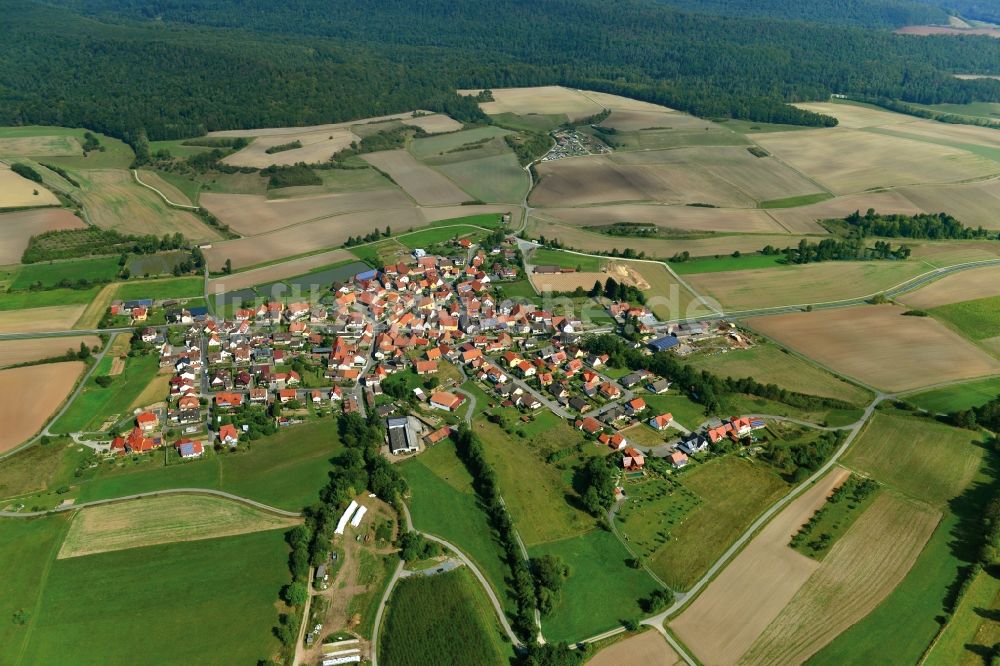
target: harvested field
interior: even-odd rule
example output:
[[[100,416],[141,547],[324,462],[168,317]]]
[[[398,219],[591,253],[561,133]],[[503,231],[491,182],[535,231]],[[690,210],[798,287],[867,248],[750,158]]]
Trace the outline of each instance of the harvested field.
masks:
[[[434,114],[419,117],[411,118],[405,121],[406,125],[418,127],[431,134],[454,132],[462,129],[463,124],[443,114]]]
[[[215,243],[205,254],[212,270],[220,270],[227,258],[231,259],[233,267],[237,269],[289,257],[340,246],[351,236],[368,234],[375,228],[382,229],[389,224],[396,233],[425,226],[427,222],[416,208],[392,210],[380,210],[345,214],[331,218],[299,224],[292,229],[283,229],[248,238]]]
[[[580,90],[579,92],[586,97],[605,108],[613,110],[628,111],[638,111],[667,112],[685,115],[681,112],[671,108],[653,103],[631,98],[619,96],[613,94],[586,90]]]
[[[839,127],[854,129],[913,123],[919,121],[916,117],[898,113],[872,106],[838,102],[814,102],[794,104],[794,106],[825,115],[837,118]]]
[[[820,566],[748,652],[742,664],[801,664],[842,632],[867,615],[901,582],[914,563],[940,519],[940,513],[929,507],[899,498],[889,493],[881,493],[843,537],[836,542]]]
[[[337,249],[286,262],[216,278],[208,281],[208,294],[215,294],[228,292],[274,282],[282,279],[306,274],[318,268],[343,261],[356,259],[354,255],[345,249]]]
[[[704,147],[665,150],[621,153],[613,155],[612,159],[621,164],[661,165],[675,169],[669,173],[688,173],[693,169],[703,174],[709,179],[722,185],[732,186],[751,199],[757,201],[766,201],[822,192],[822,188],[799,173],[771,157],[756,157],[743,146],[728,146]]]
[[[596,280],[603,284],[610,274],[605,272],[574,272],[570,273],[546,274],[533,273],[528,278],[539,292],[549,291],[554,292],[560,292],[573,291],[578,287],[588,291],[592,288]]]
[[[649,256],[666,259],[679,252],[688,251],[692,257],[719,255],[728,255],[737,250],[744,253],[756,252],[768,244],[781,248],[797,244],[803,235],[722,235],[703,238],[673,240],[641,238],[614,237],[547,220],[531,217],[526,230],[529,237],[534,238],[541,236],[559,240],[565,247],[586,252],[607,251],[609,247],[621,249],[630,248],[641,248]],[[663,207],[669,210],[675,207]]]
[[[856,211],[863,213],[871,208],[882,214],[902,214],[911,215],[927,212],[899,191],[888,191],[884,192],[859,194],[839,197],[822,202],[800,207],[768,210],[769,214],[781,225],[793,233],[825,233],[824,229],[816,222],[820,220],[842,218]]]
[[[82,509],[75,516],[57,557],[61,559],[180,541],[194,541],[288,527],[300,523],[298,519],[277,516],[227,499],[205,496],[160,496]]]
[[[958,272],[945,277],[915,291],[901,296],[900,301],[914,308],[927,309],[963,301],[1000,296],[1000,266],[990,266]]]
[[[954,216],[967,226],[976,227],[981,226],[988,229],[996,230],[1000,229],[1000,220],[996,213],[1000,206],[1000,179],[991,180],[973,183],[903,188],[897,191],[899,195],[904,196],[918,208],[928,213],[945,212]]]
[[[662,107],[650,109],[623,109],[615,108],[607,119],[602,122],[600,126],[613,128],[619,131],[624,132],[658,129],[703,129],[717,126],[712,123],[687,114],[671,110]]]
[[[0,402],[0,423],[5,424],[0,436],[0,453],[9,450],[21,444],[39,431],[67,397],[86,366],[83,362],[73,361],[9,369],[0,371],[0,391],[6,398]]]
[[[758,331],[842,374],[854,377],[872,386],[892,391],[901,391],[933,384],[985,376],[1000,372],[1000,363],[932,318],[901,316],[905,309],[890,305],[878,305],[779,315],[751,319],[747,322]]]
[[[68,350],[79,351],[80,344],[84,343],[89,347],[102,344],[97,336],[73,336],[71,337],[49,338],[38,338],[18,340],[0,341],[0,367],[36,361],[62,355]]]
[[[575,206],[616,202],[645,201],[686,204],[703,203],[727,207],[753,207],[754,200],[726,182],[697,169],[672,165],[656,164],[620,164],[619,159],[600,156],[589,156],[542,163],[536,166],[540,180],[531,193],[531,204],[542,207],[553,206]]]
[[[368,124],[392,120],[410,119],[413,112],[406,112],[397,114],[355,120],[338,123],[298,127],[265,128],[241,130],[225,130],[209,132],[206,136],[213,137],[256,137],[279,136],[289,137],[299,134],[319,133],[346,128],[359,124]]]
[[[82,155],[82,147],[76,136],[63,135],[25,136],[16,137],[0,138],[0,155],[15,157],[33,157]]]
[[[119,288],[119,283],[110,283],[102,287],[100,291],[96,294],[76,321],[74,328],[87,329],[97,328]]]
[[[42,185],[29,180],[17,174],[4,164],[0,162],[0,209],[5,208],[31,207],[38,206],[59,206],[59,201],[56,196]]]
[[[788,547],[789,540],[850,474],[846,469],[836,467],[782,510],[723,570],[682,614],[669,625],[694,652],[701,662],[714,665],[735,664],[820,566],[818,562],[799,553]]]
[[[167,181],[157,173],[147,170],[138,170],[139,176],[142,182],[161,191],[172,203],[186,205],[194,205],[188,196],[175,186]]]
[[[93,223],[100,227],[137,235],[150,234],[161,235],[179,232],[189,239],[198,241],[219,239],[218,233],[203,223],[193,213],[171,208],[154,192],[136,183],[130,171],[121,169],[83,171],[77,179],[81,182],[83,203]]]
[[[648,666],[654,664],[658,666],[677,666],[685,663],[656,630],[649,630],[645,632],[618,642],[600,651],[593,657],[584,663],[588,666]]]
[[[83,228],[87,225],[70,211],[59,208],[19,211],[7,213],[0,215],[0,228],[3,232],[0,236],[0,265],[18,264],[31,236],[55,229],[66,229]]]
[[[594,206],[575,208],[545,208],[544,216],[565,224],[575,226],[604,226],[622,222],[653,224],[668,229],[695,232],[779,233],[785,233],[785,228],[774,221],[768,213],[762,210],[710,208],[686,206],[647,204],[620,204],[618,205]],[[633,243],[635,247],[643,247],[648,239],[642,238],[615,237],[609,241],[624,247],[628,243]],[[813,224],[811,228],[802,230],[810,233],[825,233],[821,226]]]
[[[284,133],[277,135],[261,135],[254,139],[251,144],[237,152],[227,156],[221,161],[232,166],[244,166],[262,168],[273,165],[290,165],[302,162],[309,164],[328,161],[332,155],[360,139],[348,129],[329,129],[295,134]],[[299,141],[303,147],[271,153],[265,151],[270,148],[290,143]]]
[[[71,329],[83,313],[87,306],[83,304],[79,305],[53,306],[27,309],[0,311],[0,333],[18,333],[63,330]]]
[[[528,177],[512,152],[507,151],[497,155],[445,164],[435,165],[435,169],[450,179],[477,200],[487,202],[510,202],[519,205],[528,189],[529,183]]]
[[[566,114],[572,121],[600,113],[604,108],[579,91],[558,86],[546,86],[541,87],[491,89],[495,101],[480,103],[480,108],[487,114],[513,113],[518,115],[535,114]],[[458,94],[477,94],[479,90],[460,90]]]
[[[203,206],[235,231],[244,236],[253,236],[309,221],[352,212],[412,207],[412,202],[399,190],[394,188],[366,192],[322,195],[289,199],[270,199],[261,195],[203,193],[200,199]]]
[[[859,193],[877,188],[929,183],[945,183],[989,176],[1000,172],[1000,164],[962,149],[886,134],[887,130],[872,131],[843,128],[767,133],[756,136],[757,142],[768,151],[837,194]]]
[[[687,278],[695,289],[716,299],[731,310],[743,311],[761,308],[833,301],[870,295],[884,290],[931,270],[926,264],[912,260],[905,262],[853,262],[839,261],[709,273],[693,274]],[[788,246],[787,242],[778,247]]]
[[[469,195],[458,188],[455,184],[439,173],[417,161],[410,153],[404,150],[392,150],[365,154],[362,158],[387,174],[420,205],[455,204],[472,199]]]
[[[153,377],[143,390],[139,393],[128,407],[128,411],[132,411],[139,408],[147,408],[159,403],[165,402],[169,395],[170,387],[169,383],[171,378],[170,372],[161,372]]]
[[[660,320],[667,320],[702,316],[710,310],[671,274],[664,265],[656,263],[620,260],[608,266],[617,281],[630,281],[646,292],[647,306]],[[627,271],[628,279],[623,275],[623,271]]]

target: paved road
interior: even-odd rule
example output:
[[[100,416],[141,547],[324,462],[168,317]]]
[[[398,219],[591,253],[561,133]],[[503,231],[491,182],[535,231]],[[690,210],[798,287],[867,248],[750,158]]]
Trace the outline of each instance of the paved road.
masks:
[[[424,569],[416,570],[409,570],[404,568],[400,575],[400,578],[406,578],[416,576],[432,576],[454,570],[463,565],[461,561],[454,557],[450,557],[444,561]]]
[[[370,655],[370,660],[371,666],[378,666],[377,658],[379,642],[379,634],[384,612],[392,591],[400,578],[404,569],[404,562],[400,560],[387,586],[377,609],[373,625]]]
[[[9,518],[29,518],[70,511],[90,507],[116,503],[158,496],[177,495],[206,495],[224,498],[244,504],[279,516],[297,518],[301,517],[301,513],[286,510],[270,506],[254,500],[218,490],[197,488],[175,488],[135,494],[114,498],[104,499],[65,506],[60,506],[50,510],[30,512],[14,512],[0,511],[0,517]]]

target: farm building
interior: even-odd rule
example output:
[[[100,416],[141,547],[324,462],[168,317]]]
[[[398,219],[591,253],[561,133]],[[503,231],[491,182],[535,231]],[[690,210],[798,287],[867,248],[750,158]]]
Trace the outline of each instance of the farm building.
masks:
[[[464,397],[447,392],[436,392],[431,395],[430,402],[431,406],[435,408],[447,411],[453,411],[459,408],[464,401]]]
[[[388,443],[390,451],[393,455],[398,455],[415,452],[419,450],[420,433],[421,429],[419,422],[412,417],[397,417],[387,419]]]
[[[647,345],[650,350],[654,352],[659,352],[668,350],[678,345],[679,343],[677,338],[671,335],[651,340]]]

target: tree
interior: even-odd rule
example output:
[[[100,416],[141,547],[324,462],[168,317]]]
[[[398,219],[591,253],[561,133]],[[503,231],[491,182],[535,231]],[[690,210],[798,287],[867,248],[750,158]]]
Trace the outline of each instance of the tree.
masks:
[[[291,583],[283,588],[282,597],[286,603],[292,606],[301,606],[307,602],[309,595],[308,590],[304,584],[296,581]]]
[[[599,280],[595,280],[595,282],[588,294],[589,298],[597,298],[603,293],[603,288]]]
[[[99,386],[103,388],[110,386],[114,379],[112,376],[106,375],[102,375],[95,378],[95,383]]]
[[[227,258],[224,265],[223,270],[223,272],[227,274],[231,274],[232,272],[232,264],[231,259]]]

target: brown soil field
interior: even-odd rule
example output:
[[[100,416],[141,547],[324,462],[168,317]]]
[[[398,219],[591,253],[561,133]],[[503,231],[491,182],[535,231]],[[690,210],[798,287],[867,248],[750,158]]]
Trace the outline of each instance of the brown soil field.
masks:
[[[666,108],[645,110],[637,109],[616,109],[601,124],[601,126],[613,128],[622,132],[637,131],[649,129],[702,129],[716,126],[712,123],[680,112],[664,109]],[[614,104],[613,99],[609,102]]]
[[[912,215],[921,213],[926,211],[905,196],[901,191],[886,191],[885,192],[858,194],[839,197],[813,204],[793,208],[771,209],[767,211],[778,223],[793,233],[826,233],[816,221],[821,220],[843,218],[857,210],[864,214],[870,207],[883,214],[901,214]]]
[[[42,206],[59,206],[59,199],[43,186],[33,182],[17,174],[4,164],[0,162],[0,208],[8,208]]]
[[[208,282],[208,294],[222,293],[246,288],[308,273],[318,268],[342,261],[355,259],[355,256],[345,249],[337,249],[289,261],[213,279]]]
[[[300,162],[311,163],[325,162],[334,154],[360,139],[346,128],[306,131],[296,134],[284,133],[277,135],[259,135],[251,144],[239,151],[226,157],[221,161],[232,166],[245,166],[263,168],[273,165],[292,165]],[[266,150],[272,147],[289,143],[299,140],[303,147],[269,154]]]
[[[703,146],[699,147],[617,153],[612,156],[613,161],[623,164],[653,164],[673,167],[683,173],[695,170],[714,182],[718,182],[734,187],[753,201],[764,201],[822,192],[822,188],[799,173],[771,157],[757,158],[743,146]]]
[[[990,241],[933,241],[921,242],[917,241],[910,246],[912,250],[911,259],[916,259],[936,267],[943,267],[968,262],[995,259],[1000,257],[1000,247],[997,243]]]
[[[362,158],[387,174],[420,205],[457,204],[472,198],[444,176],[419,162],[407,150],[392,150],[365,154]]]
[[[265,128],[244,130],[225,130],[209,132],[206,136],[213,137],[258,137],[281,136],[287,137],[302,134],[327,132],[333,130],[348,128],[357,124],[367,124],[391,120],[408,119],[412,117],[412,112],[406,112],[397,114],[361,119],[330,124],[296,127]]]
[[[742,664],[801,664],[849,627],[866,616],[900,583],[912,566],[940,519],[940,513],[933,509],[883,492],[831,549],[820,566],[751,648]]]
[[[13,333],[36,332],[71,329],[84,312],[86,305],[66,305],[6,311],[0,311],[0,333]]]
[[[308,221],[351,212],[412,207],[410,200],[398,189],[385,189],[366,192],[324,195],[289,199],[268,199],[262,195],[202,193],[200,200],[204,207],[242,236],[253,236]]]
[[[85,223],[68,210],[57,208],[19,211],[2,214],[0,216],[0,265],[18,264],[31,236],[50,230],[62,229],[85,228]]]
[[[927,309],[958,302],[996,296],[1000,296],[1000,266],[991,266],[959,272],[945,277],[911,293],[905,294],[897,299],[907,305],[916,308]]]
[[[793,501],[766,525],[701,594],[670,626],[703,663],[716,665],[735,664],[820,566],[819,562],[807,557],[788,547],[789,540],[850,474],[847,470],[837,467]]]
[[[61,559],[180,541],[192,541],[288,527],[300,523],[298,519],[276,516],[227,499],[195,495],[185,496],[152,496],[131,501],[86,508],[76,513],[57,557]]]
[[[600,106],[613,110],[630,111],[665,112],[682,115],[688,115],[674,109],[660,105],[631,98],[623,97],[607,93],[585,90],[579,90],[580,93]]]
[[[0,404],[0,423],[5,424],[0,436],[0,453],[9,450],[19,445],[37,433],[68,396],[86,366],[83,362],[75,361],[0,370],[0,393],[6,397]]]
[[[685,663],[657,630],[649,630],[645,632],[618,642],[600,651],[593,657],[584,663],[588,666],[649,666],[654,664],[658,666],[677,666]]]
[[[418,127],[430,134],[453,132],[463,129],[462,123],[458,122],[446,115],[442,114],[433,114],[409,119],[404,123],[407,125]]]
[[[542,215],[568,225],[577,226],[605,226],[620,222],[647,223],[670,229],[701,232],[772,233],[785,233],[785,228],[774,221],[767,211],[751,209],[733,209],[651,204],[619,204],[574,208],[546,208]],[[610,238],[612,244],[637,243],[644,245],[647,239],[622,237]],[[821,226],[813,224],[812,233],[825,233]]]
[[[907,26],[896,30],[897,33],[902,34],[922,36],[937,35],[952,35],[956,36],[971,35],[984,35],[996,38],[1000,38],[1000,29],[992,28],[984,28],[962,29],[943,26]]]
[[[170,207],[154,192],[136,183],[130,171],[122,169],[89,170],[80,176],[83,203],[93,223],[103,228],[115,229],[123,233],[164,235],[179,232],[193,240],[199,241],[219,239],[219,235],[192,213]]]
[[[909,124],[918,121],[916,117],[898,113],[883,109],[847,103],[831,102],[794,103],[796,107],[837,118],[839,127],[855,129],[905,124]]]
[[[395,233],[426,226],[427,222],[417,209],[412,209],[385,210],[351,213],[297,225],[293,228],[283,229],[252,237],[216,243],[205,252],[211,270],[220,270],[226,259],[230,258],[235,269],[252,266],[284,258],[340,246],[351,236],[368,233],[375,228],[383,229],[388,224]]]
[[[77,352],[81,343],[85,343],[89,347],[101,344],[100,339],[95,336],[75,336],[71,337],[49,338],[38,338],[18,340],[0,341],[0,367],[35,361],[62,355],[69,349]]]
[[[121,374],[124,370],[125,365],[125,361],[124,357],[119,356],[115,356],[112,360],[112,365],[108,372],[109,376],[116,376]]]
[[[62,135],[48,135],[46,136],[33,136],[0,138],[0,155],[17,157],[66,156],[73,156],[82,155],[82,147],[77,137]]]
[[[556,292],[574,291],[578,286],[588,291],[598,279],[602,283],[610,276],[606,272],[576,272],[574,273],[546,274],[532,274],[528,277],[536,289],[541,292],[547,291]]]
[[[903,391],[933,384],[985,376],[1000,373],[1000,363],[932,318],[902,316],[905,309],[891,305],[879,305],[779,315],[750,319],[747,323],[758,331],[842,374],[856,378],[872,386],[891,391]]]
[[[187,195],[156,173],[148,170],[138,170],[139,176],[142,182],[157,189],[161,192],[173,203],[184,205],[194,205]]]
[[[531,204],[539,207],[556,206],[576,206],[616,202],[645,201],[686,204],[703,203],[728,207],[752,207],[756,202],[733,186],[696,168],[659,164],[621,164],[618,157],[589,156],[545,162],[535,166],[541,179],[530,195]]]
[[[962,149],[868,131],[838,127],[826,129],[758,134],[755,139],[764,148],[780,159],[838,194],[858,193],[876,188],[931,183],[953,182],[989,176],[1000,172],[1000,164]]]
[[[609,247],[621,249],[629,248],[642,249],[650,257],[668,258],[679,252],[688,251],[693,257],[718,255],[727,255],[737,250],[747,253],[756,252],[768,244],[781,248],[791,245],[796,245],[803,236],[799,235],[722,235],[705,238],[677,240],[617,237],[600,234],[542,219],[532,217],[527,226],[527,234],[535,239],[540,235],[561,241],[567,248],[588,252],[607,251]]]
[[[981,226],[987,229],[1000,230],[1000,217],[995,213],[1000,207],[1000,178],[972,183],[902,188],[896,192],[913,203],[915,207],[929,213],[946,212],[954,216],[967,226],[976,227]]]
[[[494,101],[480,104],[480,108],[487,114],[513,113],[521,115],[530,114],[565,114],[572,120],[588,117],[602,111],[603,107],[578,91],[558,86],[546,86],[542,87],[516,88],[491,88]],[[479,90],[460,90],[458,94],[477,94]]]

